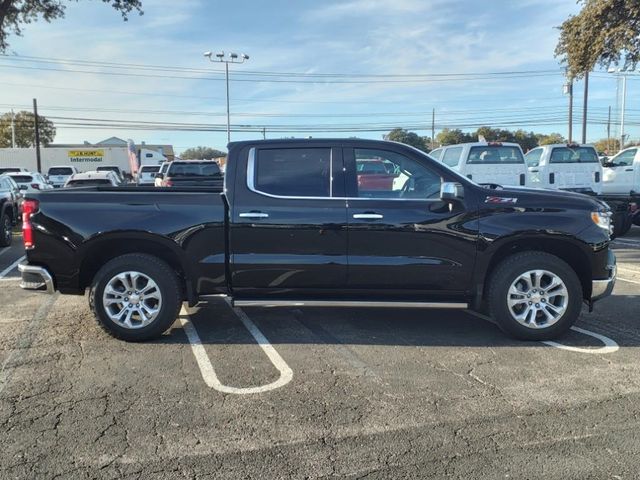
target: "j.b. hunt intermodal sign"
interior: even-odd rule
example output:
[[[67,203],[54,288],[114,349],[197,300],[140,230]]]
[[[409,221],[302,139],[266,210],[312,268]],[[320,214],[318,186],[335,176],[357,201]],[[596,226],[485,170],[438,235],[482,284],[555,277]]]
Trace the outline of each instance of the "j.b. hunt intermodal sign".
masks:
[[[102,162],[104,157],[104,150],[100,149],[90,149],[84,150],[69,150],[68,155],[69,161],[73,163],[98,162]]]

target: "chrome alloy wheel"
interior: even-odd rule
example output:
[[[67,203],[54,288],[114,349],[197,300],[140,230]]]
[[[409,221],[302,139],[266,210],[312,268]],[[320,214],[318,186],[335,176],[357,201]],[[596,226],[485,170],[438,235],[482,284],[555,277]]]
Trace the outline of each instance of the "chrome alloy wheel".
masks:
[[[517,322],[526,327],[534,329],[547,328],[558,322],[567,309],[569,302],[569,294],[565,284],[560,277],[553,273],[545,270],[530,270],[517,277],[510,287],[507,294],[507,302],[510,314]]]
[[[11,225],[11,221],[8,216],[4,216],[4,239],[5,243],[9,243],[11,240],[12,232]]]
[[[160,312],[162,305],[162,295],[157,283],[144,273],[133,271],[126,271],[118,274],[109,280],[105,287],[102,299],[105,311],[111,320],[119,326],[129,329],[137,329],[145,327],[154,321]]]

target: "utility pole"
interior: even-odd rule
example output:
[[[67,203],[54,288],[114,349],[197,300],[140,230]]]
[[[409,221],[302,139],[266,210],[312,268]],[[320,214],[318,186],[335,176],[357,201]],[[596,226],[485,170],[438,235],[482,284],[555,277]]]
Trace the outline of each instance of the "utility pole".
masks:
[[[588,96],[589,71],[586,71],[584,79],[584,88],[583,107],[582,130],[582,144],[586,144],[587,128],[587,118]]]
[[[624,149],[625,137],[624,129],[625,125],[625,118],[626,96],[626,85],[627,77],[623,73],[622,78],[622,94],[621,117],[621,133],[620,150]]]
[[[611,106],[609,106],[608,109],[607,131],[607,153],[610,154],[611,147],[610,142],[610,137],[611,117]]]
[[[230,106],[229,83],[229,64],[234,63],[241,64],[248,60],[249,56],[245,54],[238,55],[237,53],[229,53],[227,58],[225,58],[225,53],[223,52],[216,53],[214,58],[214,54],[210,51],[204,53],[204,56],[208,58],[212,62],[218,62],[225,63],[226,96],[226,105],[227,127],[227,134],[228,144],[231,140],[230,131]]]
[[[573,79],[570,77],[568,77],[568,81],[564,86],[564,93],[569,95],[568,124],[568,142],[572,144],[572,138],[573,116]]]
[[[266,139],[266,127],[263,127],[262,130],[263,139]]]
[[[432,118],[431,129],[432,133],[431,142],[431,149],[433,150],[435,147],[435,108],[433,108],[432,111]]]
[[[36,159],[37,163],[37,170],[40,174],[41,170],[41,161],[40,146],[39,123],[37,108],[37,101],[34,97],[33,102],[34,116],[35,138]]]
[[[15,115],[13,109],[11,111],[11,132],[12,148],[16,149],[15,140]]]

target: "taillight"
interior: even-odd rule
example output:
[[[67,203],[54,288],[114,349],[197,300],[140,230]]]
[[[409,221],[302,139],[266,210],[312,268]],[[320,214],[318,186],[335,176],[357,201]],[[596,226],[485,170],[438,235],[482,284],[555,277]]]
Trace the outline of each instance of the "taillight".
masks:
[[[33,228],[31,222],[31,217],[38,209],[40,203],[36,200],[28,199],[23,202],[23,221],[22,225],[23,239],[25,249],[29,250],[34,248]]]
[[[34,184],[31,184],[31,186],[33,189],[40,190],[40,185],[36,183],[32,183]]]
[[[166,180],[165,182],[165,186],[167,187],[171,187],[173,186],[173,182],[170,180]]]

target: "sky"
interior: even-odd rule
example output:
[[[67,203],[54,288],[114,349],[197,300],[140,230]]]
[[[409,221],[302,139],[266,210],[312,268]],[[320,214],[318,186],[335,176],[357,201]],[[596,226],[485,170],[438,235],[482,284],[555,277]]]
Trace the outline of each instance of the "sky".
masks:
[[[232,141],[263,137],[276,138],[296,136],[381,138],[387,128],[404,127],[430,137],[433,109],[436,129],[461,127],[468,132],[481,125],[546,133],[557,132],[567,136],[568,97],[563,94],[563,69],[553,54],[558,36],[557,26],[580,8],[574,0],[403,0],[281,1],[143,0],[144,16],[132,15],[127,23],[109,6],[97,1],[69,2],[66,19],[26,25],[23,37],[10,37],[8,56],[0,57],[0,112],[30,108],[33,98],[38,98],[39,112],[59,124],[55,143],[95,142],[111,136],[151,143],[172,144],[177,152],[200,144],[224,150],[227,142],[224,65],[210,62],[202,55],[206,50],[245,53],[250,57],[246,63],[230,66],[231,124],[255,131],[232,131]],[[608,106],[612,107],[612,135],[619,134],[619,78],[602,70],[590,77],[588,142],[605,137]],[[636,140],[640,135],[634,107],[640,97],[640,77],[630,77],[627,83],[626,133]],[[574,139],[580,139],[583,83],[574,85]]]

